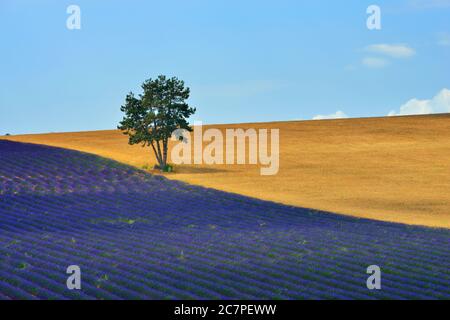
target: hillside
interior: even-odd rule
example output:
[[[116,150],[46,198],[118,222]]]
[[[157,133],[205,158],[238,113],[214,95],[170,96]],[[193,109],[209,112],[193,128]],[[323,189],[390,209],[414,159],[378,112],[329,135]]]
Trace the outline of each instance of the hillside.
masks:
[[[269,299],[449,299],[449,242],[450,230],[408,226],[348,217],[277,204],[166,179],[111,160],[70,150],[4,141],[0,141],[0,299]],[[383,269],[382,290],[367,290],[367,266],[375,263]],[[82,273],[82,290],[66,290],[68,263],[79,267]]]
[[[199,166],[182,166],[176,168],[177,173],[168,175],[169,178],[245,195],[292,205],[335,212],[360,217],[412,224],[450,228],[450,115],[352,119],[224,125],[212,126],[220,128],[280,128],[280,170],[277,176],[261,176],[258,166],[241,165]],[[141,168],[155,163],[150,148],[128,145],[126,136],[115,130],[105,131],[27,135],[4,137],[11,140],[51,145],[88,152],[107,157]]]

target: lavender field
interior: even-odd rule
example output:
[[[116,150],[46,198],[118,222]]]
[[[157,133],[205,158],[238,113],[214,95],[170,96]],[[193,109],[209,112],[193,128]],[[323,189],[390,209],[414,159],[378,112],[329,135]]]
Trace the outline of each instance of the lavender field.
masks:
[[[168,180],[104,158],[63,149],[4,141],[0,141],[0,299],[392,299],[450,299],[450,230],[433,229],[359,219],[272,203]],[[82,270],[82,290],[68,290],[66,286],[66,267],[77,264]],[[368,290],[366,285],[368,265],[379,265],[382,271],[382,290]]]

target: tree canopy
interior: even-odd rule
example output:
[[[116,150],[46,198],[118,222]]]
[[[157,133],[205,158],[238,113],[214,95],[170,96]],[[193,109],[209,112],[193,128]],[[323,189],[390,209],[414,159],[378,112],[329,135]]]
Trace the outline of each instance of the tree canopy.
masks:
[[[190,89],[186,87],[184,82],[175,77],[169,78],[163,75],[159,75],[156,79],[148,79],[142,85],[143,93],[136,96],[131,92],[126,96],[125,103],[121,108],[124,116],[118,127],[125,134],[129,136],[129,145],[139,144],[152,147],[161,170],[166,170],[167,166],[168,142],[171,137],[173,132],[178,129],[192,130],[187,120],[191,115],[195,113],[196,109],[189,106],[186,101],[190,95]]]

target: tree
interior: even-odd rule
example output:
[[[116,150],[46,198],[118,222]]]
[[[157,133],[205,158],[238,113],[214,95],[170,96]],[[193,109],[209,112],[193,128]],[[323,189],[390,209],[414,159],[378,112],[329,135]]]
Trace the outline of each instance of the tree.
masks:
[[[167,163],[168,142],[172,135],[173,131],[179,129],[192,130],[187,120],[191,115],[195,113],[196,109],[189,106],[186,101],[190,95],[190,89],[185,86],[184,82],[175,77],[167,78],[163,74],[154,79],[148,79],[142,85],[143,93],[136,97],[131,91],[126,97],[125,104],[120,108],[125,114],[118,127],[125,134],[129,136],[129,145],[142,144],[143,147],[151,145],[159,165],[159,169],[164,171],[168,168]]]

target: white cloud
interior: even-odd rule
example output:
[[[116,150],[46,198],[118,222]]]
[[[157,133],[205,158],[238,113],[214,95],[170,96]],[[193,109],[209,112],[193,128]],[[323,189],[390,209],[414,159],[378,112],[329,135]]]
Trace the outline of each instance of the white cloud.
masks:
[[[400,44],[395,45],[389,44],[373,44],[375,45],[370,45],[365,48],[365,50],[369,52],[374,53],[380,54],[395,58],[407,58],[412,56],[416,53],[414,49],[406,45]]]
[[[313,117],[313,120],[317,120],[332,119],[339,119],[348,118],[348,116],[343,112],[339,110],[339,111],[335,112],[337,113],[326,115],[317,115]]]
[[[370,68],[382,68],[388,65],[389,63],[388,61],[382,58],[368,57],[367,57],[362,60],[362,64]]]
[[[445,88],[444,88],[435,96],[431,99],[426,99],[422,100],[415,98],[411,99],[401,106],[399,111],[391,111],[387,116],[407,115],[420,114],[445,113],[450,113],[450,90]]]

